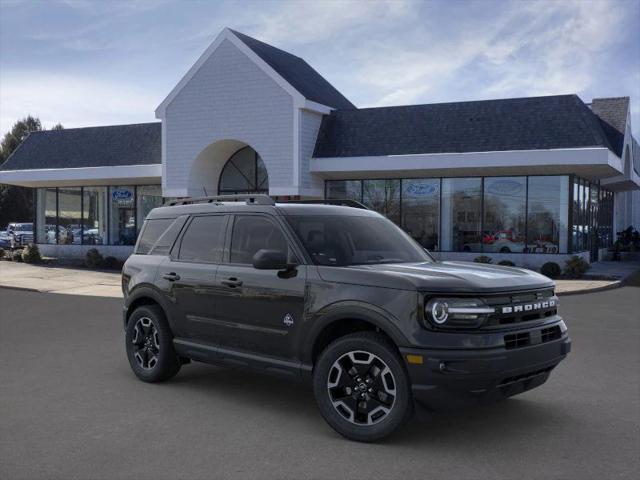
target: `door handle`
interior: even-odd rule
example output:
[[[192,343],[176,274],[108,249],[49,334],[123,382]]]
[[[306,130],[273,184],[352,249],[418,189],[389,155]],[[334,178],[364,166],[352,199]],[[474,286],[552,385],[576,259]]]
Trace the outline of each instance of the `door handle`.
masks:
[[[231,278],[224,280],[221,281],[221,284],[226,286],[230,288],[234,288],[242,286],[243,282],[234,277],[231,277]]]
[[[174,272],[169,272],[171,273],[166,273],[162,275],[162,279],[163,278],[169,281],[175,281],[180,279],[180,276]]]

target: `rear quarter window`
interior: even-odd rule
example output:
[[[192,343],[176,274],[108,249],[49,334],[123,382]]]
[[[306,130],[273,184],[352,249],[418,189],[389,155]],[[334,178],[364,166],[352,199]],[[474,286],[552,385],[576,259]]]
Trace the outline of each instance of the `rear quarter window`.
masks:
[[[146,220],[137,243],[135,254],[145,254],[164,255],[168,254],[188,216],[181,216],[177,218],[167,219],[154,219]]]

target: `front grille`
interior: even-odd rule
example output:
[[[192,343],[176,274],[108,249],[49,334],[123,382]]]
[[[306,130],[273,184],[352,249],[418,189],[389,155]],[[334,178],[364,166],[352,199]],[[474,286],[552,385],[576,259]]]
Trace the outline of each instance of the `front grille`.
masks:
[[[560,327],[556,325],[554,326],[530,332],[523,332],[505,335],[504,339],[505,349],[511,349],[520,348],[541,343],[546,343],[560,338],[562,334]]]
[[[556,315],[557,313],[557,300],[552,289],[538,291],[518,293],[488,297],[483,298],[487,305],[495,308],[496,313],[490,315],[485,323],[485,327],[497,327],[539,320]],[[543,307],[544,304],[551,301],[555,302],[555,305]],[[524,310],[531,305],[539,306],[539,308]],[[510,307],[512,311],[502,312],[504,307]],[[519,307],[523,307],[521,311],[517,311]]]

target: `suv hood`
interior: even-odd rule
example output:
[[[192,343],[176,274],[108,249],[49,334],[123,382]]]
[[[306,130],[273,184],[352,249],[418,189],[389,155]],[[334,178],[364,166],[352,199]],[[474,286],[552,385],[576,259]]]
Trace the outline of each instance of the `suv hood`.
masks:
[[[464,293],[493,292],[532,289],[551,287],[555,284],[548,278],[528,269],[464,262],[452,262],[436,262],[392,264],[362,265],[346,267],[319,267],[320,275],[325,281],[411,290],[438,292]]]

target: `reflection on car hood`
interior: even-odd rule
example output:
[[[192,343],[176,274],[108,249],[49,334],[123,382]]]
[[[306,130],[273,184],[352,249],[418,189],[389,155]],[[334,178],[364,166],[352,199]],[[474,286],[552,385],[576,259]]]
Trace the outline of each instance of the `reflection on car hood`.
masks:
[[[346,267],[319,267],[319,273],[325,281],[392,288],[439,292],[466,293],[505,291],[543,288],[553,286],[553,282],[548,278],[533,271],[521,268],[465,262],[452,262],[438,262],[362,265]]]

